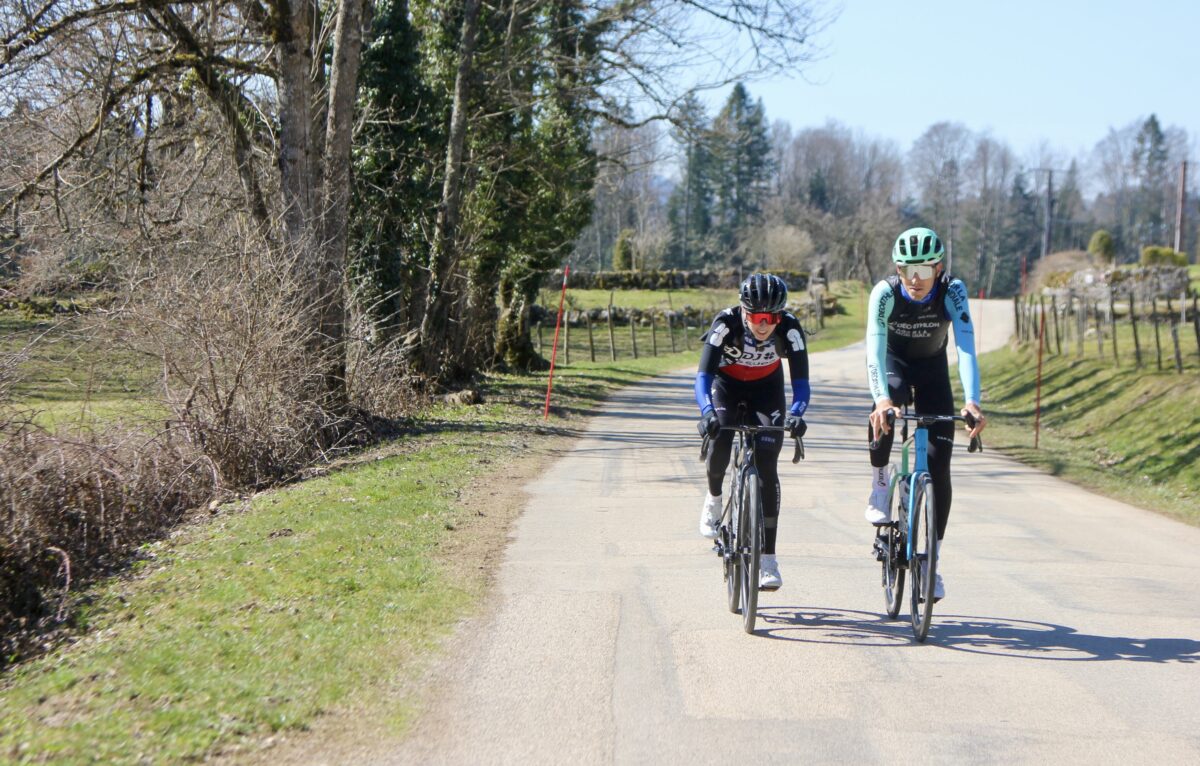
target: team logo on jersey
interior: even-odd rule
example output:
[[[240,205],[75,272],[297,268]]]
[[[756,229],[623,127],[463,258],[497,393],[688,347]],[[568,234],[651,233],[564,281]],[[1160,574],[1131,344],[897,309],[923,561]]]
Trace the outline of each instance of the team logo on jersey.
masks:
[[[717,323],[709,332],[708,342],[715,347],[720,348],[726,335],[730,332],[730,328],[725,323]]]
[[[723,353],[726,357],[736,360],[741,358],[743,354],[742,350],[731,345],[727,345],[721,348]]]
[[[793,351],[799,351],[804,350],[805,346],[803,338],[803,334],[801,330],[797,328],[791,330],[787,333],[787,337],[791,344]]]

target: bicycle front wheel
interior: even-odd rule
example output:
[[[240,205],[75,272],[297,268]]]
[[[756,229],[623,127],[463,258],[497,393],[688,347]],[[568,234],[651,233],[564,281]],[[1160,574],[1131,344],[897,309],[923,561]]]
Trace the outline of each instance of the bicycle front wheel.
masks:
[[[721,527],[720,536],[723,548],[723,555],[724,577],[727,588],[727,600],[729,611],[736,614],[739,610],[741,603],[741,557],[738,551],[738,541],[736,533],[738,521],[741,515],[738,508],[740,501],[735,482],[730,493],[728,523]]]
[[[907,528],[907,508],[900,507],[896,516],[897,521],[882,533],[884,539],[883,582],[887,615],[891,619],[896,619],[902,607],[905,578],[905,571],[903,567],[906,539],[904,532]],[[893,485],[888,500],[888,508],[892,505],[896,488],[900,481],[905,481],[907,477],[901,476]]]
[[[763,516],[760,481],[756,469],[748,468],[743,478],[743,498],[740,528],[742,535],[738,543],[738,550],[742,553],[741,578],[743,621],[745,632],[753,633],[756,619],[761,551],[763,543]]]
[[[927,473],[917,480],[913,501],[912,523],[909,531],[912,553],[909,564],[910,590],[910,609],[914,634],[918,642],[923,642],[927,636],[932,616],[934,585],[936,580],[937,554],[935,498],[932,483]]]

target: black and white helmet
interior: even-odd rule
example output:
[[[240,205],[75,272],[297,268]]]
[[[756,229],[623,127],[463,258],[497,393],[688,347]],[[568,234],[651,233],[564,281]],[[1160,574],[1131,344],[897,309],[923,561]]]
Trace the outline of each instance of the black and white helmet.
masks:
[[[740,304],[745,311],[754,313],[765,312],[782,312],[787,304],[788,290],[784,281],[778,277],[771,274],[755,273],[746,278],[740,288]]]

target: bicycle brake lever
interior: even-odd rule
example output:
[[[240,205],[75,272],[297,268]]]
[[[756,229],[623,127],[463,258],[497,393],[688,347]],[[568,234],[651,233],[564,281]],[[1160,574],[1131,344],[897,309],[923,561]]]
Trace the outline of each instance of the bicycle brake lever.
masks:
[[[794,464],[805,458],[805,455],[802,438],[800,437],[795,437],[795,450],[792,462]]]
[[[983,448],[982,440],[978,435],[972,438],[968,448],[968,453],[982,452]]]
[[[700,454],[700,458],[699,458],[701,462],[705,461],[707,457],[709,447],[710,437],[706,435],[703,437],[702,444]]]

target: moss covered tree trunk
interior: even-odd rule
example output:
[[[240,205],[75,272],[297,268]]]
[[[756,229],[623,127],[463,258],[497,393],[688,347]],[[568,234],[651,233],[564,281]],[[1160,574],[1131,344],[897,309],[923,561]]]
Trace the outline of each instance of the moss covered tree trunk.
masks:
[[[531,371],[547,369],[550,364],[537,353],[530,336],[529,309],[536,295],[536,279],[526,279],[520,287],[506,280],[502,281],[500,290],[501,306],[496,335],[495,356],[497,361],[516,371]]]

